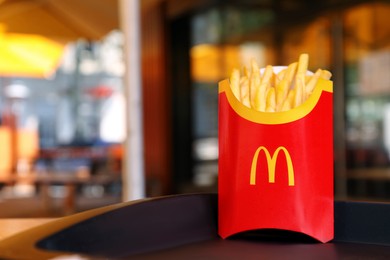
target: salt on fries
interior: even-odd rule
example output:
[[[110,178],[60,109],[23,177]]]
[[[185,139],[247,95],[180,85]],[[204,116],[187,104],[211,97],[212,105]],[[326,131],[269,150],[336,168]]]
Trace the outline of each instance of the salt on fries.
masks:
[[[251,63],[250,69],[244,68],[243,73],[238,69],[233,70],[230,77],[230,85],[233,93],[238,100],[246,106],[255,110],[265,112],[277,112],[286,111],[301,105],[311,95],[320,77],[328,81],[332,75],[328,70],[319,69],[312,75],[307,75],[307,70],[309,62],[309,54],[301,54],[298,61],[290,64],[284,69],[277,73],[274,72],[273,67],[269,65],[264,69],[263,73],[260,73],[260,69],[254,59]]]

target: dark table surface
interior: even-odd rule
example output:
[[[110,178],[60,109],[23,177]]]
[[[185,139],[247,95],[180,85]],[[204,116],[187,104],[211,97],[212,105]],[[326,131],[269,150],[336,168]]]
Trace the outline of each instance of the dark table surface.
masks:
[[[218,237],[217,194],[193,194],[171,196],[117,204],[57,219],[2,240],[0,244],[0,259],[52,259],[56,257],[67,259],[68,255],[78,255],[85,256],[89,259],[229,259],[369,259],[390,259],[390,226],[387,222],[390,218],[390,204],[341,202],[335,202],[335,237],[332,242],[323,244],[303,234],[277,230],[260,230],[242,233],[225,240]]]
[[[223,259],[240,259],[244,260],[255,259],[314,259],[318,260],[325,259],[390,259],[390,247],[384,246],[366,244],[346,243],[339,242],[322,244],[318,243],[307,243],[285,242],[257,240],[247,240],[243,239],[227,240],[217,239],[219,240],[213,240],[195,243],[174,248],[134,256],[128,259]]]

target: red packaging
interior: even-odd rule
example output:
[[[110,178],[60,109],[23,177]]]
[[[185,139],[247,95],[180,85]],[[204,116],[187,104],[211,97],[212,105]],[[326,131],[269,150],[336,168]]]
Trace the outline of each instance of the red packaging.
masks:
[[[331,81],[320,79],[312,94],[302,105],[285,112],[258,112],[243,105],[232,93],[228,80],[220,81],[219,86],[219,205],[219,234],[223,239],[243,231],[262,229],[280,229],[304,233],[322,242],[330,241],[333,237],[334,223],[333,209],[334,205],[333,184],[333,111],[332,99],[333,86]]]

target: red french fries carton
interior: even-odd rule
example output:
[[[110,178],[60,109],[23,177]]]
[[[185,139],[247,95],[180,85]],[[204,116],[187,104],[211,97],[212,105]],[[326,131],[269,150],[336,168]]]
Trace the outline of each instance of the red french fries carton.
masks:
[[[327,242],[333,239],[334,233],[333,161],[333,106],[332,102],[333,90],[332,81],[320,79],[311,95],[302,105],[285,112],[258,112],[243,105],[234,95],[227,79],[219,82],[219,178],[218,183],[219,205],[219,235],[223,238],[242,232],[261,229],[278,229],[299,232],[310,236],[321,242]]]

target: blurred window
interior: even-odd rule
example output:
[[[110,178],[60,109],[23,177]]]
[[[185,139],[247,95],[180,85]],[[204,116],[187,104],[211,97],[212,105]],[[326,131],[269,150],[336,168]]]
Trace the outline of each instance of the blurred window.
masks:
[[[301,21],[285,23],[277,23],[278,14],[272,10],[264,8],[247,8],[221,7],[208,10],[195,15],[192,20],[191,74],[193,85],[193,100],[194,160],[198,162],[195,166],[194,179],[199,175],[205,175],[205,170],[213,168],[198,167],[207,161],[207,153],[214,149],[204,149],[205,145],[217,145],[217,142],[207,142],[212,138],[217,139],[218,81],[228,77],[232,69],[248,65],[251,58],[255,58],[261,67],[268,64],[283,65],[296,61],[300,53],[307,52],[310,56],[309,70],[320,68],[342,73],[334,73],[334,78],[343,77],[336,82],[344,82],[344,86],[335,86],[335,94],[340,92],[336,89],[343,88],[344,104],[335,103],[335,114],[344,114],[343,122],[335,121],[335,125],[345,126],[345,157],[334,159],[341,161],[344,169],[337,168],[335,173],[338,181],[343,179],[346,193],[336,195],[345,195],[352,199],[361,199],[390,200],[390,194],[390,73],[390,4],[384,3],[369,2],[340,10],[331,10]],[[341,17],[341,38],[333,35],[335,14]],[[337,54],[336,48],[340,48],[343,62],[342,68],[333,60]],[[208,175],[217,175],[214,171]]]

